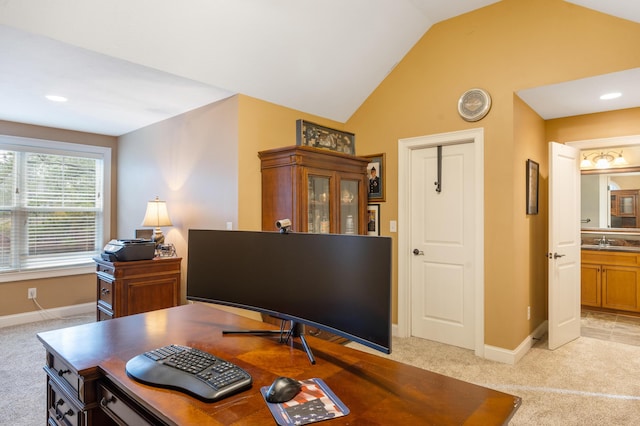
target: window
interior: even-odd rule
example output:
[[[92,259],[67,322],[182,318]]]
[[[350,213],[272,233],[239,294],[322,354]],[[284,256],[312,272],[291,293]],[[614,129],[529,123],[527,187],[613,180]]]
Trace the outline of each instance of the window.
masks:
[[[92,264],[92,257],[100,252],[104,243],[104,236],[108,229],[108,199],[104,194],[109,194],[106,176],[110,167],[110,148],[0,136],[0,273],[30,271],[54,268],[71,267]]]

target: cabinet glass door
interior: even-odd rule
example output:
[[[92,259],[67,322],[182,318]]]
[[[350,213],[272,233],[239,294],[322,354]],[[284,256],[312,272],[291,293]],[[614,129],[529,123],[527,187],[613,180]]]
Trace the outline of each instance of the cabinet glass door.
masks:
[[[331,197],[330,190],[330,178],[325,176],[320,176],[308,175],[308,232],[315,233],[330,233],[330,201]]]
[[[359,192],[358,189],[361,181],[355,180],[348,180],[344,179],[340,181],[340,226],[339,233],[344,234],[358,234],[359,226],[358,220],[359,216],[358,212],[359,200],[358,196]]]
[[[618,214],[621,216],[635,216],[635,195],[619,195],[619,203]]]

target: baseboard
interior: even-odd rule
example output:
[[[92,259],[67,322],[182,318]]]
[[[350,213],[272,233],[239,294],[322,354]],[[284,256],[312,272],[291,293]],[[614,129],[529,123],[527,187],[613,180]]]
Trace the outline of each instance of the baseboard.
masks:
[[[34,311],[11,315],[0,316],[0,328],[40,321],[47,320],[57,317],[65,317],[90,313],[97,311],[95,301],[83,304],[73,305],[56,308],[46,309],[46,311]]]
[[[536,328],[533,333],[526,338],[515,350],[509,350],[502,348],[489,345],[485,345],[484,354],[484,358],[494,361],[515,365],[529,350],[533,345],[535,340],[547,332],[548,324],[545,320],[541,325]]]

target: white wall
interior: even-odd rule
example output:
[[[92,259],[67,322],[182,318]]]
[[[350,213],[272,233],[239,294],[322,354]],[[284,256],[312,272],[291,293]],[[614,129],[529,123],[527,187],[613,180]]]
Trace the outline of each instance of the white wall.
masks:
[[[235,229],[238,219],[238,107],[237,97],[233,97],[147,127],[120,137],[118,143],[117,231],[114,235],[118,238],[133,238],[137,229],[141,229],[147,201],[152,200],[157,196],[166,202],[173,226],[162,229],[167,242],[175,245],[178,256],[183,257],[183,271],[186,265],[188,229],[192,228],[215,229],[225,229],[227,222],[232,222]]]

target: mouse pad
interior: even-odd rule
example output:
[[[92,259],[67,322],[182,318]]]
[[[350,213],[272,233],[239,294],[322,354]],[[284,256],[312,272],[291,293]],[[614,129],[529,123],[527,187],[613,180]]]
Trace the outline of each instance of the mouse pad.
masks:
[[[348,414],[349,410],[331,390],[322,379],[315,378],[300,381],[302,388],[300,392],[291,400],[284,403],[270,403],[266,402],[278,425],[282,426],[297,425],[303,425],[344,416]],[[260,390],[265,399],[268,386],[264,386]]]

